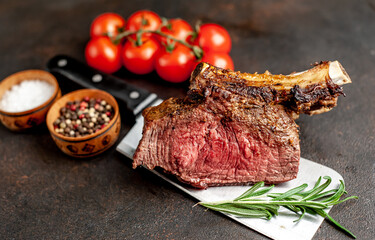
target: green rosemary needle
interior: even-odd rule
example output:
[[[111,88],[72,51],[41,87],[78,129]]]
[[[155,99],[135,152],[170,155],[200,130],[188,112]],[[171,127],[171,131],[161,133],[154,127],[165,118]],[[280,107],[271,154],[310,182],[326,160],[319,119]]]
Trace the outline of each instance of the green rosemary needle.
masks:
[[[358,196],[353,196],[340,200],[341,196],[346,193],[344,183],[341,179],[339,188],[326,191],[324,191],[330,184],[332,180],[329,176],[323,177],[326,181],[321,184],[322,177],[319,177],[319,178],[312,189],[305,191],[308,185],[307,184],[303,184],[284,193],[268,193],[275,186],[264,187],[264,182],[257,183],[241,195],[233,200],[220,201],[216,202],[199,202],[199,204],[212,210],[219,211],[241,217],[258,218],[264,218],[268,220],[274,216],[278,215],[278,211],[281,206],[295,213],[300,217],[294,221],[300,221],[306,213],[311,214],[317,214],[327,219],[340,229],[352,237],[357,238],[354,234],[335,220],[324,210],[330,207],[351,199],[358,199]]]

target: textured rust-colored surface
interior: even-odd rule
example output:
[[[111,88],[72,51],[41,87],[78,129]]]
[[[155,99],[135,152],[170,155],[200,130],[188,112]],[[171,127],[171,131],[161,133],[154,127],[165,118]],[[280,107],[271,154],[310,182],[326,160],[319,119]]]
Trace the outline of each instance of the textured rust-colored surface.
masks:
[[[43,69],[48,59],[61,52],[83,60],[83,48],[88,39],[90,22],[98,14],[105,11],[115,11],[126,16],[138,9],[145,8],[151,9],[166,17],[181,17],[192,23],[200,18],[204,22],[216,22],[228,28],[233,40],[232,56],[237,70],[248,72],[264,72],[267,68],[270,72],[284,74],[309,68],[309,64],[322,60],[340,60],[354,83],[343,87],[347,97],[339,99],[338,106],[330,112],[313,117],[303,116],[299,119],[302,156],[335,169],[344,177],[349,193],[360,196],[359,201],[351,201],[334,207],[331,212],[332,216],[351,229],[361,239],[373,239],[375,235],[374,189],[375,185],[375,97],[374,93],[375,83],[375,3],[371,1],[298,1],[292,0],[270,1],[158,1],[90,1],[82,0],[46,1],[2,1],[0,9],[0,80],[17,71],[32,68]],[[14,133],[0,125],[0,235],[2,239],[147,239],[268,239],[263,236],[220,215],[194,205],[196,201],[143,169],[132,170],[130,160],[117,153],[114,148],[96,157],[85,160],[73,159],[61,153],[49,135],[47,127],[40,127],[24,133]],[[137,76],[121,71],[118,75],[165,98],[173,96],[180,97],[186,92],[187,84],[173,86],[163,83],[155,75]],[[350,239],[325,221],[313,239]],[[123,137],[131,125],[125,121],[119,137]]]

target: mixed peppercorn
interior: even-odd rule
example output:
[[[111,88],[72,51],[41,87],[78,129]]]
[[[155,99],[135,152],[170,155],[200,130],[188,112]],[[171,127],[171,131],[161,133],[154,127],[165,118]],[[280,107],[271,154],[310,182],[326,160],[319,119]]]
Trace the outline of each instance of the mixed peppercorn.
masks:
[[[56,132],[62,135],[70,137],[80,137],[88,135],[95,133],[103,128],[109,124],[112,119],[114,115],[113,107],[104,100],[86,97],[85,97],[80,101],[72,101],[67,103],[66,106],[60,109],[60,116],[54,121],[53,125]]]

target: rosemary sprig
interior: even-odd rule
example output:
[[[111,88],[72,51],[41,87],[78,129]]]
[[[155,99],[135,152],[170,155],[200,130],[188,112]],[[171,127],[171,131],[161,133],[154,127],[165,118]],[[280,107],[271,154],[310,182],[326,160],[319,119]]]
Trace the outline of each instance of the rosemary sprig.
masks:
[[[299,217],[295,222],[301,220],[306,213],[313,214],[317,214],[327,219],[340,229],[352,237],[357,238],[354,234],[335,220],[324,210],[330,207],[351,199],[358,199],[358,196],[353,196],[340,200],[341,196],[346,193],[344,183],[341,179],[339,188],[326,191],[324,191],[330,184],[332,180],[329,176],[322,177],[327,181],[321,184],[321,176],[311,190],[303,191],[307,188],[308,184],[303,184],[284,193],[272,193],[266,194],[275,186],[264,187],[264,182],[260,182],[254,185],[248,190],[233,200],[220,201],[216,202],[199,202],[199,204],[210,209],[242,217],[257,218],[264,218],[268,220],[274,216],[278,215],[278,211],[281,206],[299,215]]]

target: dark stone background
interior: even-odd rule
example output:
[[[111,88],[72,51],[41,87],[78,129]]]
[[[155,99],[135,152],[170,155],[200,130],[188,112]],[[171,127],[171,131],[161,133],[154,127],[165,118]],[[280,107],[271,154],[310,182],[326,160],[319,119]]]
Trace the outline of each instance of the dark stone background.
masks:
[[[126,17],[136,10],[147,8],[169,18],[181,17],[193,24],[197,20],[222,24],[229,30],[233,40],[232,56],[237,70],[249,72],[262,72],[268,69],[273,73],[287,73],[308,69],[313,62],[323,60],[339,60],[352,78],[353,84],[344,86],[347,97],[339,99],[339,105],[331,112],[312,117],[303,116],[299,119],[302,156],[335,169],[344,177],[349,194],[359,196],[360,200],[347,202],[332,209],[332,216],[355,233],[359,239],[374,239],[375,233],[374,189],[375,185],[375,93],[375,1],[299,1],[295,0],[265,1],[136,1],[91,1],[87,0],[41,1],[13,1],[1,0],[0,7],[0,79],[20,70],[35,68],[44,70],[47,60],[62,52],[84,61],[83,50],[89,36],[89,25],[96,15],[106,11],[114,11]],[[129,159],[119,154],[113,148],[101,155],[87,160],[77,160],[66,156],[58,149],[50,137],[47,128],[43,126],[24,133],[13,133],[0,125],[0,235],[2,239],[233,239],[267,239],[261,235],[221,215],[193,206],[196,201],[144,169],[132,170]],[[172,85],[164,83],[154,74],[143,76],[135,76],[123,70],[116,74],[135,84],[157,93],[162,97],[183,96],[187,85]],[[325,221],[313,239],[350,239]],[[124,122],[120,137],[124,136],[131,125]]]

